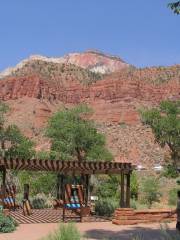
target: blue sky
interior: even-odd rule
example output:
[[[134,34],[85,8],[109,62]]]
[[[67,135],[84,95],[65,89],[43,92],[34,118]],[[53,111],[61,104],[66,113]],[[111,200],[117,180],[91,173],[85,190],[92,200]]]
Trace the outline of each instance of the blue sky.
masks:
[[[180,16],[175,16],[167,7],[167,3],[172,0],[136,0],[134,1],[120,0],[21,0],[0,0],[0,70],[16,64],[21,60],[33,54],[40,54],[48,56],[60,56],[72,52],[80,52],[89,49],[97,49],[106,53],[118,55],[129,63],[139,67],[158,65],[171,65],[180,63]]]

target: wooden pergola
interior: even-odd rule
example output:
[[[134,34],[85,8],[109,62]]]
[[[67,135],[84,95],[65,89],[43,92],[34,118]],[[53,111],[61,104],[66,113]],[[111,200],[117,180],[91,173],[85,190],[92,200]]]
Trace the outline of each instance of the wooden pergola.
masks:
[[[86,185],[89,185],[89,176],[93,174],[121,174],[121,183],[120,181],[121,188],[120,203],[120,207],[125,208],[123,207],[130,208],[130,177],[134,167],[131,163],[110,162],[106,162],[84,161],[80,162],[76,161],[71,161],[51,160],[29,159],[23,159],[13,158],[15,159],[7,158],[0,158],[0,170],[3,174],[3,191],[5,197],[5,193],[6,171],[7,169],[12,170],[21,170],[38,171],[42,171],[55,172],[61,175],[74,175],[78,174],[84,176],[85,178]],[[89,190],[87,190],[86,194],[88,199]]]

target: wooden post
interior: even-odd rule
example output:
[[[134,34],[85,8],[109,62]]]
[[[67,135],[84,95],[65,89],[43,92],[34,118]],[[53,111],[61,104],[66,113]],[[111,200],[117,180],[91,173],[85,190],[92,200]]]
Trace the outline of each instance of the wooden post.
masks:
[[[29,200],[29,184],[24,184],[24,198],[25,200]]]
[[[121,190],[120,203],[120,207],[123,208],[124,208],[124,174],[125,173],[121,172]]]
[[[5,204],[4,200],[6,195],[6,168],[4,167],[2,171],[3,175],[3,177],[2,181],[3,179],[2,184],[2,194],[3,204],[3,208],[5,208]]]
[[[65,196],[66,192],[65,187],[63,175],[61,175],[61,191],[62,197],[61,195],[63,202],[63,219],[62,219],[64,223],[65,221],[65,212],[66,208],[65,210],[66,206],[66,201]]]
[[[60,176],[60,196],[59,196],[62,201],[63,198],[63,190],[64,180],[64,176],[62,173]]]
[[[90,181],[89,182],[90,178],[90,175],[86,174],[86,188],[85,201],[85,205],[88,206],[90,194],[90,183],[89,185]]]
[[[60,199],[61,189],[61,175],[59,172],[57,175],[57,183],[56,188],[57,186],[56,190],[57,196],[56,194],[57,199]]]
[[[87,175],[81,174],[81,184],[83,187],[83,193],[82,191],[83,197],[83,203],[87,204],[86,203],[86,179],[87,181],[86,176]]]
[[[129,172],[126,176],[126,208],[130,208],[130,174]]]
[[[61,199],[62,201],[63,197],[63,190],[64,176],[63,174],[58,173],[57,178],[57,187],[56,192],[57,192],[56,196],[58,200]]]

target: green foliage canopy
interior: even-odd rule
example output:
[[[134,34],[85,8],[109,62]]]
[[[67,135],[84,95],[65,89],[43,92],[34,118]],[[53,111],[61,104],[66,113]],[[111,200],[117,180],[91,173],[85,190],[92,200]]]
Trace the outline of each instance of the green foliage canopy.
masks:
[[[180,14],[180,1],[176,1],[176,2],[169,3],[168,6],[172,9],[175,14]]]
[[[53,115],[49,121],[48,126],[46,131],[46,135],[50,138],[52,143],[51,148],[51,156],[54,158],[59,158],[63,160],[73,160],[75,159],[79,161],[86,160],[98,161],[99,160],[105,160],[109,161],[113,158],[111,153],[107,149],[105,145],[106,144],[104,135],[98,132],[95,126],[93,121],[87,120],[87,116],[91,113],[91,109],[84,105],[80,105],[76,107],[71,109],[67,109],[58,112]]]
[[[33,196],[37,195],[39,193],[43,193],[47,195],[50,193],[52,193],[56,186],[56,175],[55,173],[43,172],[24,171],[23,171],[19,171],[17,174],[19,181],[20,185],[20,189],[23,191],[24,184],[30,184],[30,195]]]
[[[164,101],[160,104],[159,108],[153,108],[149,110],[142,110],[141,112],[141,116],[143,123],[149,125],[154,133],[155,139],[160,145],[160,146],[164,147],[167,144],[170,150],[174,165],[176,168],[180,163],[180,101],[173,102],[171,101]]]
[[[33,142],[22,134],[16,125],[13,125],[5,126],[5,115],[9,109],[7,105],[5,103],[1,102],[0,103],[0,154],[1,156],[10,157],[29,158],[30,158],[35,154]]]
[[[100,200],[101,199],[111,198],[118,199],[119,201],[120,195],[119,184],[120,180],[119,176],[115,175],[109,175],[107,176],[103,176],[99,177],[99,182],[97,187],[97,191],[96,193]]]

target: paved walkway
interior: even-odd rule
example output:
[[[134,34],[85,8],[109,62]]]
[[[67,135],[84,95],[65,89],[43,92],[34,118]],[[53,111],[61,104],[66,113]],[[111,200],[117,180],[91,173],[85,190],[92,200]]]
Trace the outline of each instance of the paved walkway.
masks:
[[[132,236],[139,234],[144,234],[144,239],[149,240],[160,240],[159,235],[160,237],[160,229],[159,231],[160,225],[158,224],[142,224],[134,226],[120,226],[114,225],[110,222],[96,222],[92,223],[78,223],[76,224],[81,233],[88,237],[88,240],[92,239],[101,240],[105,239],[132,240]],[[58,224],[47,223],[49,224],[43,223],[45,224],[23,224],[19,226],[17,230],[13,233],[7,234],[0,234],[0,240],[38,240],[45,236],[57,228]],[[171,223],[169,226],[171,231],[174,231],[175,227],[175,223]]]

